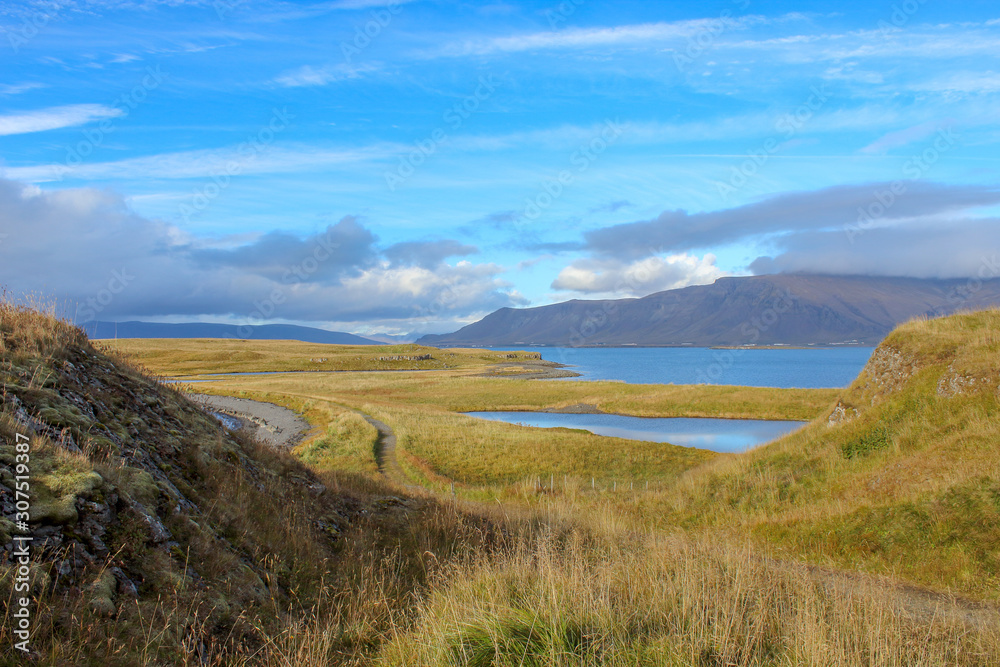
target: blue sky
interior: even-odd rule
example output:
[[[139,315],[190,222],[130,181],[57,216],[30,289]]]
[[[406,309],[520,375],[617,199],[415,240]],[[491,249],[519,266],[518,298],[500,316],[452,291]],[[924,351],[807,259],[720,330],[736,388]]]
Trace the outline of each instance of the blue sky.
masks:
[[[297,323],[360,332],[439,332],[452,330],[499,307],[537,305],[574,298],[638,296],[733,275],[787,271],[927,277],[997,277],[1000,192],[1000,9],[992,2],[596,2],[461,2],[354,0],[304,2],[143,0],[81,2],[0,2],[0,281],[14,291],[53,294],[78,318]]]

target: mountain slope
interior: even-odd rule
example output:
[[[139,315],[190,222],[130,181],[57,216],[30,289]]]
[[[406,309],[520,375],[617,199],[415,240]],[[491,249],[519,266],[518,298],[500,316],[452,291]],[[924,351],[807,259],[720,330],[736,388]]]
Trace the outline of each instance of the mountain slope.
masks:
[[[202,339],[292,340],[314,343],[350,345],[380,345],[384,343],[352,334],[294,325],[274,324],[242,327],[234,325],[207,323],[158,323],[134,321],[118,322],[92,321],[81,326],[90,339]]]
[[[452,334],[423,336],[418,344],[436,346],[519,345],[587,346],[594,345],[699,346],[761,344],[823,345],[850,342],[874,345],[899,324],[917,316],[935,316],[1000,304],[1000,279],[975,283],[965,280],[922,280],[918,279],[793,275],[781,275],[718,279],[714,284],[661,292],[637,299],[568,302],[527,309],[504,308]]]

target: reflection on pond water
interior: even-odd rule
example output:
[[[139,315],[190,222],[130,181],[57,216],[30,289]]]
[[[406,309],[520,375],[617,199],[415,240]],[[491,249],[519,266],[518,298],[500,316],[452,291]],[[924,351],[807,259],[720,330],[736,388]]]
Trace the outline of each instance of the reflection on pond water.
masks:
[[[665,442],[680,446],[691,447],[726,453],[741,452],[785,435],[803,426],[807,422],[789,421],[740,420],[701,418],[646,418],[606,414],[572,414],[525,412],[470,412],[465,414],[473,417],[534,427],[549,428],[557,427],[583,429],[599,435],[653,442]]]

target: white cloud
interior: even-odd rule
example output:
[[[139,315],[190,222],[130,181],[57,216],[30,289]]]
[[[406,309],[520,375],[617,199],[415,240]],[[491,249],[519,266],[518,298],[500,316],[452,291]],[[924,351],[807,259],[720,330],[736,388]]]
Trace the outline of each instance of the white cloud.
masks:
[[[48,85],[40,82],[29,82],[27,83],[0,86],[0,95],[17,95],[32,90],[44,88],[48,87]]]
[[[371,71],[375,68],[368,66],[352,66],[345,64],[340,64],[320,67],[306,65],[281,75],[274,79],[274,83],[286,87],[303,87],[322,86],[338,81],[359,78],[363,72]]]
[[[49,192],[0,178],[0,238],[4,239],[4,262],[0,264],[0,282],[16,295],[31,292],[55,296],[61,303],[78,304],[81,318],[112,319],[163,317],[198,318],[253,323],[273,319],[307,322],[393,320],[399,324],[441,322],[526,302],[498,277],[505,269],[495,264],[424,262],[418,265],[389,259],[372,232],[349,216],[317,233],[305,237],[278,230],[250,239],[211,239],[193,235],[163,222],[144,218],[129,210],[123,198],[111,191],[85,188]],[[49,268],[42,273],[36,270],[39,257],[44,257]]]
[[[353,165],[398,154],[400,148],[380,145],[365,148],[336,150],[299,146],[278,146],[270,145],[255,153],[241,150],[237,147],[168,153],[109,162],[86,163],[72,168],[63,163],[25,167],[0,168],[0,172],[6,178],[37,183],[58,181],[68,177],[90,181],[119,180],[209,178],[227,173],[227,165],[238,164],[240,175],[279,173],[291,173],[338,165]]]
[[[911,90],[925,91],[942,93],[985,94],[1000,92],[1000,73],[990,72],[975,72],[963,71],[961,72],[954,72],[942,77],[926,81],[913,83],[909,86]]]
[[[862,149],[861,153],[872,154],[883,154],[893,149],[911,144],[934,134],[954,123],[951,119],[944,121],[932,121],[923,123],[901,130],[888,133]]]
[[[663,256],[651,256],[630,263],[612,259],[579,259],[563,269],[552,284],[553,289],[611,297],[634,296],[644,296],[655,292],[695,285],[711,283],[726,274],[715,265],[716,257],[710,253],[701,258],[686,253]]]
[[[96,104],[79,104],[56,107],[17,114],[0,115],[0,136],[31,133],[82,125],[95,121],[121,116],[124,112],[120,109]]]
[[[572,28],[556,31],[547,31],[488,39],[478,39],[448,44],[441,50],[440,55],[450,56],[483,55],[493,53],[511,53],[550,49],[585,49],[602,46],[634,46],[666,41],[683,40],[705,34],[713,38],[728,31],[742,29],[753,24],[766,22],[762,16],[734,18],[702,19],[593,28]]]

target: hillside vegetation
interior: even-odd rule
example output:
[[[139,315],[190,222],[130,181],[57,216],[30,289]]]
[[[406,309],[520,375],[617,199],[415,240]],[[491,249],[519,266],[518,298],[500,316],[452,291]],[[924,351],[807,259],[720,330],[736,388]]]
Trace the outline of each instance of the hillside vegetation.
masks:
[[[11,537],[21,533],[13,523],[15,446],[19,435],[30,439],[32,655],[39,665],[210,664],[317,664],[353,660],[371,650],[411,604],[413,592],[421,587],[438,562],[446,562],[451,554],[482,547],[491,533],[483,521],[426,499],[402,498],[375,477],[313,471],[286,452],[272,451],[227,430],[185,397],[124,360],[95,351],[81,331],[35,310],[0,304],[0,499],[3,509],[0,530],[0,593],[6,610],[0,629],[0,664],[22,664],[12,638],[15,565]],[[335,414],[327,437],[370,437],[354,420]],[[304,646],[305,629],[321,623],[317,636]]]
[[[819,561],[894,576],[992,600],[1000,600],[1000,310],[991,310],[939,319],[915,321],[900,327],[881,344],[863,371],[830,412],[795,434],[742,456],[721,460],[689,474],[680,484],[660,496],[647,498],[632,511],[659,518],[658,524],[692,527],[724,526],[746,528],[774,544]]]

